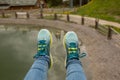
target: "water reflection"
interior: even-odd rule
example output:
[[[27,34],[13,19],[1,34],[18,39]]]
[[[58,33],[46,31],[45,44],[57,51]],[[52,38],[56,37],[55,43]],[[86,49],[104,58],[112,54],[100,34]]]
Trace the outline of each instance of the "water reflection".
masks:
[[[37,49],[37,39],[38,31],[43,28],[45,28],[49,29],[52,34],[53,38],[53,43],[51,47],[51,54],[53,55],[53,59],[54,63],[52,68],[49,70],[48,75],[48,79],[51,80],[61,80],[61,78],[65,80],[65,71],[66,73],[64,62],[66,54],[62,43],[63,37],[65,33],[65,31],[57,29],[55,29],[47,27],[42,27],[35,25],[37,26],[29,25],[0,25],[0,80],[23,80],[23,79],[25,75],[29,69],[33,62],[34,61],[32,57],[36,53]],[[86,65],[84,66],[89,66],[87,65]]]
[[[37,30],[32,30],[16,28],[12,27],[13,28],[7,27],[7,29],[0,30],[0,76],[1,74],[0,80],[23,80],[23,79],[25,75],[29,69],[33,62],[34,61],[32,57],[36,52],[37,48],[36,44],[37,39],[37,35],[40,28]],[[49,72],[49,76],[48,74],[49,80],[61,80],[61,76],[63,78],[65,78],[65,71],[64,62],[65,54],[64,50],[62,46],[62,41],[56,42],[58,41],[55,36],[55,33],[59,32],[59,34],[61,30],[54,29],[50,29],[48,28],[52,33],[54,41],[53,44],[51,51],[52,55],[53,55],[54,63],[53,67]],[[15,27],[20,25],[14,25]],[[6,25],[4,26],[8,26],[10,25]],[[58,49],[59,47],[59,51]],[[51,73],[52,71],[52,75]]]
[[[0,31],[0,54],[1,52],[0,57],[0,66],[1,64],[0,72],[0,76],[1,74],[0,80],[22,80],[24,75],[26,74],[26,69],[27,71],[30,65],[31,67],[31,65],[33,61],[31,57],[32,57],[33,53],[35,53],[36,49],[36,43],[35,45],[36,41],[37,35],[34,35],[38,33],[37,32],[31,33],[27,33],[23,35],[23,33],[22,32],[10,31]]]

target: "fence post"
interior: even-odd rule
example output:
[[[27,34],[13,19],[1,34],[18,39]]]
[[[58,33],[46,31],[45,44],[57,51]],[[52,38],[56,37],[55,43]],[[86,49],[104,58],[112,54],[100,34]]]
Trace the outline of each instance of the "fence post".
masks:
[[[108,35],[107,39],[110,40],[112,39],[112,30],[110,25],[108,28]]]
[[[95,29],[98,29],[99,23],[99,19],[95,19]]]
[[[62,10],[64,15],[64,8]]]
[[[43,7],[41,3],[40,8],[40,18],[43,19]]]
[[[40,12],[40,18],[43,19],[43,14],[44,13]]]
[[[5,14],[3,10],[2,15],[2,17],[5,18]]]
[[[54,13],[54,9],[52,7],[51,9],[51,13]]]
[[[85,20],[83,15],[81,18],[81,24],[84,25],[85,24]]]
[[[60,33],[58,31],[55,35],[58,40],[60,40]]]
[[[15,13],[15,18],[17,19],[18,18],[17,13],[16,11]]]
[[[57,20],[57,15],[58,14],[54,13],[54,20]]]
[[[8,27],[6,25],[5,29],[7,32]]]
[[[67,16],[67,21],[70,22],[70,17],[68,13]]]
[[[28,20],[30,17],[29,13],[28,14],[28,11],[26,15]]]

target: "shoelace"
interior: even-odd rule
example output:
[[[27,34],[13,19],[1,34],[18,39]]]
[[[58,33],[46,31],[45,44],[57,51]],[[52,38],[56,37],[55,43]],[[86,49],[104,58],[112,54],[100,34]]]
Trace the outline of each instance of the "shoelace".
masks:
[[[46,49],[46,45],[47,47],[46,42],[45,40],[40,40],[38,44],[38,51],[41,53],[45,51]]]
[[[43,52],[45,51],[46,45],[46,41],[44,40],[40,40],[38,44],[38,51]]]
[[[45,55],[44,54],[43,52],[45,52],[46,46],[46,41],[44,40],[40,40],[38,44],[38,53],[36,53],[36,55],[32,58],[36,58],[40,56],[41,55]],[[40,53],[40,54],[39,55],[39,53]],[[42,54],[42,53],[43,53],[43,54]]]
[[[70,54],[73,53],[77,53],[78,48],[77,47],[76,43],[70,43],[70,45],[68,49],[68,53]]]
[[[79,53],[79,58],[83,58],[86,57],[87,54],[85,53],[81,53],[80,55]]]
[[[88,54],[84,53],[79,54],[80,51],[79,47],[78,49],[76,43],[70,43],[70,45],[68,49],[68,52],[69,54],[74,53],[78,53],[79,55],[79,58],[83,58],[87,56],[86,55]],[[78,50],[79,50],[79,51],[78,52]]]

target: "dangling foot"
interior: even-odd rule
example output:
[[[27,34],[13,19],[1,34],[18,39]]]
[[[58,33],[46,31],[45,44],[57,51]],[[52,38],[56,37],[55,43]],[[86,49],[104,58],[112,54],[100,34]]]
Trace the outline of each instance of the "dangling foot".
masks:
[[[67,57],[66,62],[70,61],[68,60],[73,60],[74,59],[79,60],[79,55],[80,51],[79,46],[79,41],[77,36],[75,32],[71,31],[69,31],[69,33],[68,31],[64,37],[64,41],[63,44],[65,48],[67,53]]]
[[[52,37],[50,32],[46,29],[41,29],[38,34],[38,49],[36,55],[33,57],[36,59],[40,57],[46,57],[50,60],[48,60],[49,66],[51,66],[51,61],[50,48],[52,41]]]

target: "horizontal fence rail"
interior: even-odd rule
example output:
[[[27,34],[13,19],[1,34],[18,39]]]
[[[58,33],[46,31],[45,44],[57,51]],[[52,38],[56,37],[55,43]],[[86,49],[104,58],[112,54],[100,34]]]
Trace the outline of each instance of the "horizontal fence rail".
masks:
[[[112,31],[116,34],[113,35],[113,38],[117,44],[118,45],[120,46],[120,33],[118,32],[113,28],[112,27]]]

